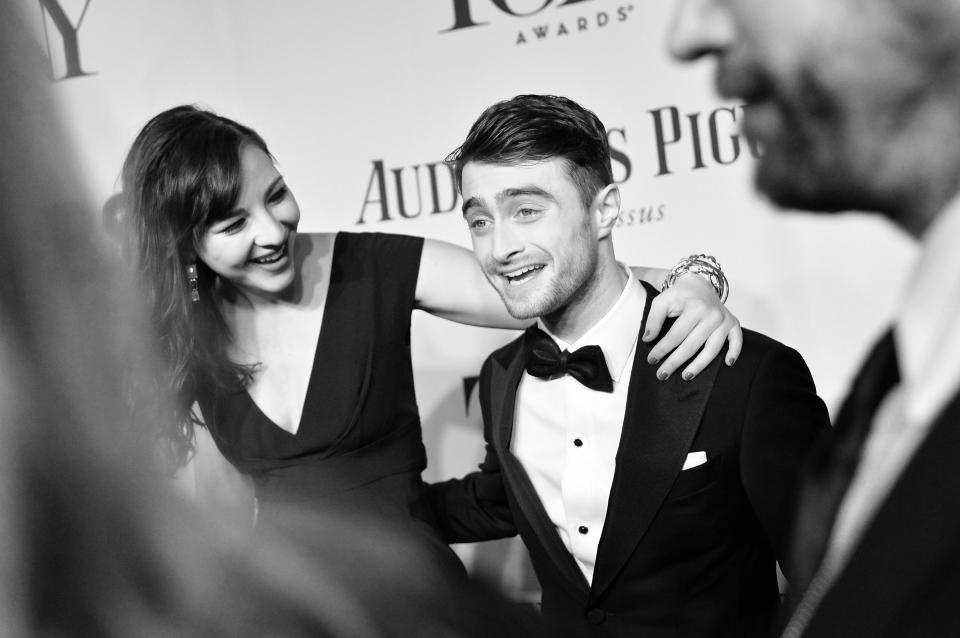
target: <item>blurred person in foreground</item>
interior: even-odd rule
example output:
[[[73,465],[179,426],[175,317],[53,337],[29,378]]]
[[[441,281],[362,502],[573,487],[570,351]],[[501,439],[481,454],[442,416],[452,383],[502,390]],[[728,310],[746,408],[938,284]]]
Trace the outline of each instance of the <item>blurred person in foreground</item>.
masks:
[[[682,0],[669,36],[671,50],[678,59],[715,58],[717,89],[723,97],[745,101],[744,132],[765,150],[756,167],[756,187],[780,206],[829,213],[847,210],[871,211],[886,218],[920,242],[919,257],[890,326],[865,361],[836,420],[834,433],[811,468],[800,509],[795,541],[797,576],[789,587],[793,610],[784,636],[923,638],[960,635],[960,474],[955,470],[960,452],[960,46],[960,0]]]
[[[660,383],[646,361],[652,344],[640,340],[657,290],[633,278],[615,258],[612,232],[620,213],[620,193],[613,181],[606,129],[596,115],[565,97],[523,94],[487,108],[474,123],[462,145],[451,155],[476,258],[513,317],[538,321],[519,338],[493,353],[484,363],[478,387],[488,453],[478,472],[448,483],[435,502],[449,540],[464,542],[481,538],[504,517],[513,519],[528,549],[542,588],[542,612],[548,636],[759,637],[769,634],[779,605],[777,560],[789,579],[788,539],[801,461],[816,438],[829,427],[828,415],[802,357],[790,347],[744,329],[744,348],[734,368],[712,363],[692,381],[675,378]]]
[[[140,349],[147,326],[138,319],[121,267],[94,228],[94,216],[77,175],[52,100],[40,50],[21,15],[5,3],[0,8],[0,139],[4,139],[0,168],[0,462],[0,636],[150,636],[257,637],[264,636],[365,637],[528,635],[524,618],[497,597],[469,588],[434,569],[422,547],[399,531],[330,511],[321,519],[292,514],[283,531],[263,529],[256,538],[183,500],[156,471],[151,449],[131,426],[124,396],[126,377],[152,370],[150,353]]]

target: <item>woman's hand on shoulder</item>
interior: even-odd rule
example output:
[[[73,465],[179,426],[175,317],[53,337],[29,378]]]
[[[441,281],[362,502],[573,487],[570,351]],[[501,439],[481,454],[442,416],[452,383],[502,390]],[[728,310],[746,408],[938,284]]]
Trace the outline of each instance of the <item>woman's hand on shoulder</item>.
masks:
[[[679,278],[671,287],[661,293],[654,299],[646,324],[643,340],[647,342],[654,340],[660,332],[666,319],[676,316],[676,321],[652,349],[647,361],[654,366],[660,363],[657,374],[661,380],[666,379],[690,359],[682,373],[684,380],[690,380],[708,366],[713,359],[721,353],[725,343],[730,342],[724,361],[728,365],[734,365],[742,349],[743,336],[739,321],[720,301],[712,285],[700,276],[690,274]]]

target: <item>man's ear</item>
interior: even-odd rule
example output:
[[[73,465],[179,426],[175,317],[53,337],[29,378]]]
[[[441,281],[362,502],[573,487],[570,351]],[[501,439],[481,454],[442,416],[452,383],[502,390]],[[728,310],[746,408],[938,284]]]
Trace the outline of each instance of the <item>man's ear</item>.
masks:
[[[615,184],[609,184],[599,191],[594,199],[593,209],[597,225],[598,239],[603,239],[609,236],[615,226],[620,213],[621,200],[618,186]]]

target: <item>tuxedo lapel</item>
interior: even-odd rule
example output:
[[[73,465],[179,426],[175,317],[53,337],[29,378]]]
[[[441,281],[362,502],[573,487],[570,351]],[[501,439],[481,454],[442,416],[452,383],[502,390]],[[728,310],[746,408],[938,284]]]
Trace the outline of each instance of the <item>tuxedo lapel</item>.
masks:
[[[584,599],[588,591],[588,584],[576,562],[563,543],[554,524],[549,518],[529,477],[519,461],[510,450],[515,417],[517,388],[524,370],[524,352],[522,347],[500,350],[494,358],[494,364],[491,368],[491,414],[496,419],[491,432],[495,447],[501,459],[501,466],[521,512],[534,532],[545,552],[555,564],[562,577],[562,584],[571,594]],[[522,345],[522,339],[516,343]]]
[[[859,543],[814,614],[805,635],[820,635],[819,623],[825,622],[834,628],[829,635],[838,634],[836,627],[853,626],[859,636],[882,635],[891,618],[908,617],[916,613],[908,607],[923,603],[916,598],[928,595],[937,588],[938,575],[956,568],[956,557],[960,547],[960,517],[956,505],[960,500],[960,475],[956,471],[956,452],[960,447],[960,393],[952,400],[932,425],[928,435],[906,467],[872,521],[867,526]]]
[[[606,519],[600,542],[590,599],[596,600],[620,572],[650,525],[681,469],[695,437],[720,365],[718,357],[692,381],[683,381],[678,373],[664,382],[656,378],[656,368],[645,361],[653,345],[638,340],[616,462],[616,469],[609,499]]]
[[[875,344],[858,374],[837,418],[835,427],[828,440],[822,440],[821,445],[830,444],[817,458],[816,464],[811,464],[798,503],[798,517],[795,524],[791,584],[796,594],[805,592],[818,570],[826,553],[838,510],[859,464],[864,443],[869,433],[876,411],[882,400],[898,382],[900,377],[895,348],[893,330],[889,328]]]
[[[494,364],[491,369],[491,408],[490,413],[494,420],[491,435],[497,450],[501,453],[508,451],[513,431],[517,390],[520,378],[523,372],[523,357],[522,340],[518,340],[507,347],[495,353]]]

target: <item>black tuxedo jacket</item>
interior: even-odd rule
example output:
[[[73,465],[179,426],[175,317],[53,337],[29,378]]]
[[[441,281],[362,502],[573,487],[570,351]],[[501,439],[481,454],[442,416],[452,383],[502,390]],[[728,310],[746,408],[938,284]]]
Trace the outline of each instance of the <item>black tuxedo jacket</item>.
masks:
[[[928,434],[865,530],[856,548],[813,614],[803,636],[820,638],[936,638],[960,636],[960,395],[959,391],[935,420]]]
[[[524,539],[542,588],[542,612],[549,636],[746,637],[770,634],[779,600],[775,559],[786,557],[800,465],[811,444],[830,423],[803,359],[794,350],[761,335],[747,330],[742,354],[733,368],[722,365],[720,357],[692,381],[682,381],[678,373],[665,382],[655,379],[656,368],[646,363],[651,344],[638,342],[611,492],[592,584],[588,583],[561,540],[518,459],[510,451],[517,387],[524,368],[522,337],[493,353],[483,365],[479,387],[487,451],[479,472],[429,487],[438,522],[451,543],[483,540],[511,533],[515,527]],[[706,451],[707,463],[681,472],[688,452]]]

